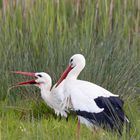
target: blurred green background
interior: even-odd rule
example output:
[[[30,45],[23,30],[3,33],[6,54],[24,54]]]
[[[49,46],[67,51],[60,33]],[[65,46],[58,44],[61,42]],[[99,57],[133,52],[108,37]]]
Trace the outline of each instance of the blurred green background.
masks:
[[[18,110],[19,116],[23,113],[26,120],[29,116],[35,118],[48,114],[54,116],[53,111],[48,109],[40,97],[39,90],[33,87],[22,87],[10,89],[9,88],[16,83],[22,81],[27,80],[27,77],[12,74],[11,71],[30,71],[37,72],[44,71],[50,74],[54,83],[57,81],[60,75],[66,67],[71,56],[76,53],[80,53],[84,55],[86,59],[86,66],[79,77],[79,78],[93,82],[107,89],[115,94],[119,94],[126,104],[125,103],[126,113],[127,111],[134,122],[136,128],[140,128],[138,121],[138,117],[140,113],[139,103],[140,85],[140,0],[131,0],[107,0],[103,1],[99,0],[26,0],[4,0],[0,2],[1,11],[0,9],[0,74],[1,76],[0,81],[1,89],[0,87],[1,117],[7,113]],[[140,138],[134,130],[132,132],[135,138]],[[4,129],[4,132],[10,130]]]

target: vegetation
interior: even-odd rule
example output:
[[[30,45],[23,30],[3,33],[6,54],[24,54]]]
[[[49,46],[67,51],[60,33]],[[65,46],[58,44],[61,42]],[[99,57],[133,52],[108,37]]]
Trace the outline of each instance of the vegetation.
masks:
[[[82,1],[84,0],[30,0],[22,1],[17,3],[13,0],[8,3],[1,8],[0,23],[0,72],[1,76],[0,85],[1,85],[0,92],[0,135],[1,139],[73,139],[77,139],[75,134],[76,118],[72,115],[67,123],[65,119],[59,120],[53,113],[44,103],[40,97],[39,90],[33,87],[23,87],[8,89],[17,82],[25,80],[26,77],[14,75],[10,72],[14,70],[27,71],[45,71],[50,74],[53,79],[54,84],[55,83],[66,66],[70,57],[71,56],[76,53],[82,53],[86,58],[86,67],[79,78],[93,82],[109,90],[114,94],[118,94],[125,100],[125,109],[131,121],[132,126],[129,138],[132,139],[140,139],[139,130],[140,132],[140,119],[139,121],[140,112],[140,61],[140,4],[139,0],[123,0],[116,0],[118,1],[110,0],[106,1],[92,0]],[[92,134],[87,128],[83,126],[80,139],[104,139],[108,140],[121,138],[115,134],[106,131],[96,134]],[[121,139],[128,139],[128,134],[124,133]]]

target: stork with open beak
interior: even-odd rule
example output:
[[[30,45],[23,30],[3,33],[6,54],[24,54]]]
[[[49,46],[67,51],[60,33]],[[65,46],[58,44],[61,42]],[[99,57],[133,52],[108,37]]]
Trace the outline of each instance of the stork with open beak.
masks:
[[[69,64],[67,68],[62,75],[58,81],[56,87],[63,82],[63,90],[65,98],[67,98],[67,101],[69,101],[69,104],[67,104],[67,108],[71,108],[72,109],[77,113],[78,117],[77,131],[79,134],[80,130],[80,123],[83,123],[88,127],[94,130],[94,129],[99,127],[106,128],[112,130],[118,131],[121,135],[124,123],[130,124],[129,123],[129,121],[123,110],[123,102],[119,97],[119,95],[115,95],[110,92],[107,90],[97,85],[87,81],[80,80],[76,79],[85,66],[85,59],[83,55],[79,54],[74,54],[70,59]]]
[[[47,73],[43,72],[39,72],[35,73],[31,72],[25,72],[18,71],[14,72],[14,73],[23,75],[33,77],[33,80],[25,81],[26,82],[21,82],[17,84],[16,85],[16,86],[25,85],[34,85],[40,88],[41,92],[41,96],[47,104],[47,105],[53,109],[54,109],[55,113],[58,115],[60,114],[62,116],[67,117],[67,111],[68,111],[67,109],[62,107],[61,103],[62,103],[64,99],[63,100],[64,96],[62,91],[63,87],[63,81],[57,88],[53,88],[53,90],[51,90],[52,84],[52,80],[51,78]]]

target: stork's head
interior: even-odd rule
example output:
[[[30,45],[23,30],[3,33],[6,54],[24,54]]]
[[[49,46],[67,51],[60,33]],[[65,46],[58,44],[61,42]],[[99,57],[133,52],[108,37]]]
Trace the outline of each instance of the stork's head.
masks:
[[[61,76],[57,83],[57,87],[65,78],[70,77],[71,78],[75,78],[76,79],[85,66],[86,61],[85,63],[85,57],[81,54],[76,54],[74,55],[70,58],[68,67],[66,69]]]
[[[83,69],[85,66],[85,57],[81,54],[76,54],[72,56],[69,61],[69,68],[70,66],[72,70],[74,67],[80,67],[80,69]]]
[[[17,71],[13,73],[18,74],[29,76],[34,78],[35,79],[23,82],[18,83],[17,86],[20,85],[34,85],[40,88],[42,88],[42,86],[46,86],[50,88],[51,88],[52,84],[52,79],[51,78],[47,73],[43,72],[39,72],[35,73],[31,72],[25,72]]]

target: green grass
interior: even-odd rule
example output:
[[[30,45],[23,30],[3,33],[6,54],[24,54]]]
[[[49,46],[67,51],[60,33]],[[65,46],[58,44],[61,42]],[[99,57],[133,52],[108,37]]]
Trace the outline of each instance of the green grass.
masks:
[[[126,1],[118,0],[113,2],[113,9],[111,12],[111,1],[105,1],[91,0],[80,2],[80,6],[76,6],[78,1],[62,0],[57,3],[52,0],[38,0],[33,3],[32,0],[28,0],[25,7],[23,2],[15,5],[10,2],[5,14],[1,13],[0,18],[0,85],[0,100],[1,104],[0,111],[0,136],[4,139],[19,139],[20,135],[24,139],[58,139],[58,137],[61,139],[70,137],[70,139],[76,139],[75,133],[76,119],[73,115],[67,124],[65,120],[58,121],[52,110],[48,109],[41,101],[39,92],[36,88],[30,87],[14,88],[9,91],[9,88],[17,82],[27,80],[26,77],[13,75],[10,71],[16,70],[25,71],[45,71],[51,75],[54,84],[56,82],[68,63],[69,58],[76,53],[82,53],[86,59],[86,67],[81,74],[79,78],[93,82],[107,89],[115,94],[119,94],[125,102],[125,109],[132,123],[132,126],[130,139],[139,139],[140,123],[139,124],[140,108],[139,100],[140,94],[140,35],[139,31],[140,23],[140,4],[138,0],[133,1],[133,0]],[[119,139],[118,136],[107,132],[92,135],[91,133],[87,128],[83,126],[80,139]],[[26,128],[26,132],[21,131],[20,126]],[[123,134],[122,139],[127,139],[125,134]]]
[[[12,140],[18,139],[27,140],[29,139],[40,140],[48,139],[46,140],[64,139],[77,140],[76,129],[77,118],[73,116],[69,116],[69,118],[68,123],[63,117],[60,121],[59,117],[56,118],[56,116],[50,114],[49,111],[43,112],[41,114],[35,115],[35,107],[40,108],[37,106],[43,107],[43,105],[45,107],[40,101],[38,105],[34,104],[34,108],[32,104],[32,103],[28,101],[28,102],[26,100],[26,105],[28,104],[28,106],[22,105],[25,104],[25,100],[24,102],[17,103],[17,105],[12,106],[5,103],[1,103],[1,107],[0,109],[2,109],[0,114],[1,118],[0,125],[1,139],[7,140],[11,139]],[[132,139],[139,140],[140,138],[139,132],[140,128],[140,121],[139,117],[140,113],[138,110],[139,110],[139,105],[136,101],[136,100],[131,99],[126,105],[127,113],[131,122],[131,124],[130,135],[125,133],[125,129],[121,138],[117,133],[113,133],[101,130],[97,133],[93,133],[83,125],[82,125],[79,139],[83,140],[87,139],[88,140],[92,139],[99,140],[114,140],[123,139],[121,140]]]

